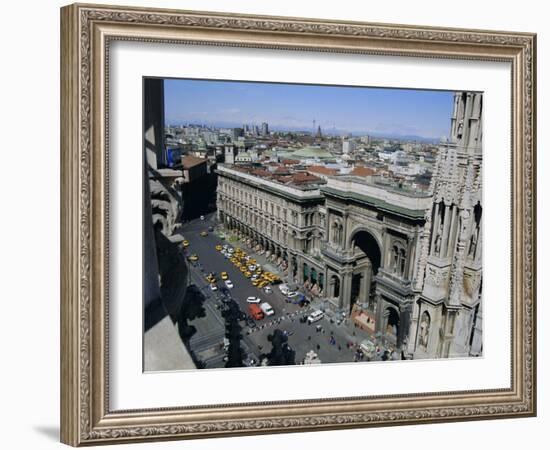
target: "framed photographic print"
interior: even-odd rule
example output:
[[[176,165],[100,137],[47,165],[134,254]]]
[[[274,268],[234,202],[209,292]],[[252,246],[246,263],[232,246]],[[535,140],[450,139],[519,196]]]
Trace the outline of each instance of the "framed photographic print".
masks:
[[[71,445],[99,444],[528,416],[536,415],[535,278],[535,135],[536,38],[535,34],[455,29],[73,4],[61,9],[62,167],[62,380],[62,441]]]

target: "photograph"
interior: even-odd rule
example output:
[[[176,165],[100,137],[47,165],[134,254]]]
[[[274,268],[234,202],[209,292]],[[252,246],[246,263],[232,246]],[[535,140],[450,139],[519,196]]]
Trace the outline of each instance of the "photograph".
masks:
[[[402,88],[151,77],[143,79],[143,372],[377,362],[483,357],[483,92]]]
[[[220,438],[251,438],[252,446],[301,432],[311,447],[312,432],[358,432],[374,445],[384,445],[391,426],[400,443],[425,442],[425,429],[441,430],[434,444],[447,439],[450,428],[490,446],[487,435],[520,446],[526,429],[509,425],[538,415],[538,336],[537,269],[537,163],[537,78],[540,24],[522,9],[508,10],[509,22],[482,4],[444,14],[435,7],[348,4],[347,8],[292,3],[272,9],[258,1],[253,8],[224,5],[221,12],[201,2],[187,4],[122,6],[78,4],[61,6],[55,43],[59,52],[59,171],[39,163],[46,174],[59,173],[59,215],[59,308],[54,308],[59,346],[59,440],[73,446]],[[25,128],[43,125],[7,108]],[[28,285],[28,267],[23,280],[13,280],[16,287]]]

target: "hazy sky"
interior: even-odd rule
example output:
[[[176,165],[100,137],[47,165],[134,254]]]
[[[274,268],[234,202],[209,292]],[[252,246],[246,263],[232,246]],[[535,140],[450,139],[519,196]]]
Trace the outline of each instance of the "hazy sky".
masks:
[[[453,93],[446,91],[426,91],[420,90],[344,87],[240,82],[190,80],[171,80],[165,80],[165,119],[167,124],[196,123],[219,126],[241,126],[245,123],[256,124],[267,121],[271,129],[292,129],[313,130],[313,119],[326,132],[331,132],[333,128],[340,131],[395,135],[414,135],[429,138],[438,138],[449,133]]]

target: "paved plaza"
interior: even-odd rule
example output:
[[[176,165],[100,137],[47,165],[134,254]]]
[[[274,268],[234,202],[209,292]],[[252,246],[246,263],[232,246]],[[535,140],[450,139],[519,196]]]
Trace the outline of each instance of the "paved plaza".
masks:
[[[274,310],[275,314],[257,322],[255,327],[248,327],[245,321],[240,322],[242,339],[241,347],[248,358],[259,362],[261,353],[269,353],[273,345],[268,339],[278,328],[288,337],[288,344],[295,353],[295,364],[301,364],[307,353],[313,350],[323,363],[356,362],[358,344],[369,337],[365,331],[357,328],[348,320],[336,320],[327,313],[323,319],[313,324],[309,324],[302,320],[320,306],[320,300],[315,300],[310,305],[302,307],[288,302],[277,286],[273,286],[273,293],[267,294],[255,287],[234,265],[215,249],[215,245],[227,243],[241,248],[254,257],[263,268],[276,273],[276,267],[268,262],[265,257],[256,254],[235,236],[226,235],[222,240],[214,215],[209,215],[203,220],[197,219],[186,223],[179,232],[191,243],[185,251],[187,255],[196,254],[199,258],[196,263],[190,263],[189,283],[200,291],[203,312],[188,323],[195,331],[187,344],[200,368],[220,368],[225,366],[223,342],[225,334],[225,324],[221,311],[225,294],[220,290],[212,292],[205,278],[206,274],[214,271],[217,275],[219,288],[223,286],[219,274],[226,271],[235,287],[229,291],[229,295],[239,306],[242,311],[248,314],[247,296],[257,296],[270,303]],[[211,227],[216,230],[205,236],[199,234]],[[381,348],[380,354],[374,359],[381,358],[385,349]]]

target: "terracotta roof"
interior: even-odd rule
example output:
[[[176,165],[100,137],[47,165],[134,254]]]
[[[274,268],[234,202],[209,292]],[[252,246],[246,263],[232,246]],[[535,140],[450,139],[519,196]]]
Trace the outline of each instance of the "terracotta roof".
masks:
[[[280,162],[285,165],[290,165],[299,164],[300,162],[299,160],[291,159],[284,159]]]
[[[339,171],[336,169],[326,167],[324,166],[312,165],[307,167],[307,171],[326,175],[333,175],[338,174]]]
[[[290,174],[290,173],[289,169],[282,166],[281,166],[277,168],[276,168],[273,173],[277,175],[279,175]]]
[[[377,171],[371,168],[360,166],[356,166],[350,173],[350,175],[356,176],[360,176],[364,177],[374,175],[378,172]]]
[[[251,174],[257,176],[267,178],[271,177],[271,174],[265,170],[263,169],[256,169],[251,171]]]
[[[298,172],[292,175],[292,180],[293,182],[298,184],[305,183],[319,183],[323,181],[322,179],[313,175],[303,172]]]
[[[203,163],[206,163],[206,159],[202,158],[199,158],[194,156],[188,155],[189,156],[184,156],[181,158],[181,162],[184,169],[188,169],[194,167]]]

